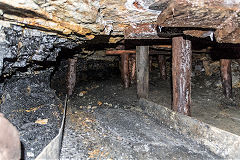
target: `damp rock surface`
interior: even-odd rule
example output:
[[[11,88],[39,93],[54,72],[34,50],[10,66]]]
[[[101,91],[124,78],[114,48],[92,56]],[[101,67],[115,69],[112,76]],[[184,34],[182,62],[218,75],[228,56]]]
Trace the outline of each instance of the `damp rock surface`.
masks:
[[[61,123],[62,114],[61,111],[62,107],[62,103],[56,96],[54,91],[50,87],[50,72],[44,72],[37,75],[30,75],[23,77],[13,77],[9,80],[4,83],[3,92],[2,98],[1,111],[5,116],[13,125],[17,127],[20,135],[21,146],[22,152],[22,158],[27,160],[30,159],[35,159],[38,155],[43,149],[58,133]]]

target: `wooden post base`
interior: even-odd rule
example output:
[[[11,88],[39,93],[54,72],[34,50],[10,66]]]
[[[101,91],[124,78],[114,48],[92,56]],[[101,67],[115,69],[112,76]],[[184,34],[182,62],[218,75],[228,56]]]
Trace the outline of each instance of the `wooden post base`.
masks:
[[[187,115],[191,115],[190,109],[191,103],[191,66],[192,56],[191,45],[191,41],[187,40],[186,40],[182,37],[174,37],[172,40],[172,72],[173,92],[173,102],[172,107],[174,111]]]

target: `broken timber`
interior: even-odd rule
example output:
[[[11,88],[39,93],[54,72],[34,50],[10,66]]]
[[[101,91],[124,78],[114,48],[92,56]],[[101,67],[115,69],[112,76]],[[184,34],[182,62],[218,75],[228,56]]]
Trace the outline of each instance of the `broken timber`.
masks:
[[[149,87],[149,46],[137,46],[136,49],[136,60],[137,66],[136,64],[137,70],[137,94],[139,98],[146,98],[148,97]]]
[[[224,95],[228,98],[231,98],[232,96],[232,82],[231,67],[231,59],[220,59],[220,63],[221,75],[222,83],[223,91]]]
[[[172,72],[173,92],[173,102],[172,107],[174,111],[187,115],[191,115],[190,109],[191,103],[191,62],[192,56],[191,45],[191,41],[187,40],[186,40],[182,37],[174,37],[172,40]]]

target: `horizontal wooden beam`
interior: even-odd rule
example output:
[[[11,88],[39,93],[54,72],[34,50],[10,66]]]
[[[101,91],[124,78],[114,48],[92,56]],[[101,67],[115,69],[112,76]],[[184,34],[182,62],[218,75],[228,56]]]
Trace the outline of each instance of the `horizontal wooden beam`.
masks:
[[[114,55],[127,54],[136,54],[136,50],[106,50],[106,55]]]
[[[152,24],[146,23],[148,24],[140,24],[132,25],[126,28],[124,32],[124,35],[125,39],[168,39],[170,38],[159,37],[158,34],[158,30],[159,30],[157,25],[156,24]]]
[[[114,55],[129,54],[136,54],[136,50],[107,50],[106,53],[106,55]],[[168,51],[152,50],[150,50],[149,53],[151,55],[160,55],[158,54],[166,55],[166,54],[170,55],[170,53],[170,52]],[[168,54],[167,52],[168,52],[169,52]]]
[[[172,47],[171,45],[159,45],[155,46],[152,46],[150,49],[149,54],[152,55],[171,55]],[[113,55],[130,54],[136,54],[136,50],[106,50],[106,55]],[[192,50],[193,53],[209,53],[209,49],[202,49],[200,50]],[[160,50],[157,49],[162,49]]]
[[[239,38],[240,30],[240,19],[238,15],[240,14],[239,1],[213,0],[206,0],[202,1],[196,0],[161,0],[149,7],[156,10],[162,10],[161,14],[158,16],[157,25],[164,29],[169,27],[172,28],[185,28],[185,34],[193,36],[200,37],[209,36],[213,41],[214,37],[218,43],[240,43],[240,36]]]
[[[155,45],[151,46],[154,48],[158,48],[171,49],[173,47],[170,45]]]

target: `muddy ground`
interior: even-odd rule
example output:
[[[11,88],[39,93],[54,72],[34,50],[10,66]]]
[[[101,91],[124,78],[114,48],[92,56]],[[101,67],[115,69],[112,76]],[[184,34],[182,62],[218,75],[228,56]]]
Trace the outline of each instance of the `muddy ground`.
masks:
[[[158,124],[152,119],[143,114],[138,105],[138,100],[136,94],[136,84],[133,84],[129,89],[124,89],[121,82],[119,68],[114,64],[111,68],[102,68],[99,70],[94,70],[82,71],[78,74],[76,88],[68,103],[68,111],[61,158],[64,159],[84,157],[85,158],[142,159],[148,158],[153,159],[166,159],[175,158],[194,159],[218,159],[219,157],[211,153],[207,149],[184,138],[164,126]],[[238,88],[233,89],[234,95],[233,99],[227,100],[222,94],[222,90],[219,86],[220,74],[215,74],[211,76],[207,76],[202,72],[192,76],[192,117],[230,132],[240,135],[240,129],[239,125],[240,117],[240,97]],[[157,67],[153,67],[153,71],[150,74],[150,88],[149,99],[166,107],[171,108],[171,86],[170,73],[167,80],[161,80]],[[56,89],[58,96],[63,99],[66,92],[65,87],[65,81],[61,78],[53,77],[54,84],[51,86]],[[56,75],[64,75],[65,70],[60,70]],[[159,133],[166,133],[164,134],[159,137]],[[160,144],[155,142],[164,142]],[[180,146],[178,142],[181,142]]]

